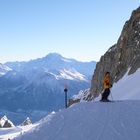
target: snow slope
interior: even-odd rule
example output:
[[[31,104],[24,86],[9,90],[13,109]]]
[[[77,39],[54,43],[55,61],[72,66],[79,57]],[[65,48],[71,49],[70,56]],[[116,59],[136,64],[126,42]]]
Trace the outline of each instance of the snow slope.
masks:
[[[138,69],[134,74],[130,75],[128,75],[129,69],[128,71],[124,76],[123,78],[113,85],[112,91],[113,99],[116,100],[140,100],[140,69]]]
[[[25,133],[30,130],[34,128],[37,124],[33,125],[23,126],[19,126],[10,128],[0,128],[0,140],[8,140],[8,138],[12,139]]]
[[[138,140],[140,136],[139,129],[140,131],[140,101],[122,101],[124,102],[119,101],[121,102],[108,103],[94,102],[82,103],[75,105],[72,107],[66,110],[59,111],[58,113],[53,113],[48,116],[40,122],[39,126],[38,126],[33,130],[32,130],[17,138],[14,140],[133,140]]]

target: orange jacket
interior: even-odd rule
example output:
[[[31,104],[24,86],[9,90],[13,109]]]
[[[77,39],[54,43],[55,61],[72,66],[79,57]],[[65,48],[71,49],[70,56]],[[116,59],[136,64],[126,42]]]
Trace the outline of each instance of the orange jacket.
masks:
[[[103,83],[104,90],[105,89],[111,88],[110,76],[106,75],[104,78]]]

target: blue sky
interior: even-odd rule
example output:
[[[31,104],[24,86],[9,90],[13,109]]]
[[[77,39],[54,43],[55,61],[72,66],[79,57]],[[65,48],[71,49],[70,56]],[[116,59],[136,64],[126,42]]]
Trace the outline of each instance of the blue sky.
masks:
[[[74,58],[83,61],[99,60],[100,56],[104,54],[107,49],[111,46],[116,43],[126,20],[128,20],[131,14],[132,10],[136,9],[139,5],[139,1],[135,0],[0,0],[0,62],[12,61],[19,60],[17,61],[34,59],[40,57],[46,56],[49,52],[56,52],[61,54],[66,57],[70,58]]]

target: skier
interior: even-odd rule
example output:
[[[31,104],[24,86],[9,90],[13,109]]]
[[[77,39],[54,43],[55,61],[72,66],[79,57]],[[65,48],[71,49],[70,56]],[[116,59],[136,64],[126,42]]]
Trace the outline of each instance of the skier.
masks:
[[[104,91],[102,95],[102,97],[100,101],[107,102],[111,101],[109,100],[108,97],[110,93],[110,89],[112,86],[111,81],[110,72],[106,72],[104,77],[103,82]]]

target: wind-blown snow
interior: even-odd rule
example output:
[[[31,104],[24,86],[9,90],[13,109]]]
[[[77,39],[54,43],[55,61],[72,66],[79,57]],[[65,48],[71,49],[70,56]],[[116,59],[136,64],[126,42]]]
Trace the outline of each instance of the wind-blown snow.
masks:
[[[16,140],[138,140],[140,137],[140,132],[139,134],[140,127],[140,123],[139,125],[140,119],[140,101],[124,101],[122,102],[107,103],[95,102],[81,103],[74,106],[66,110],[64,110],[54,114],[54,113],[50,115],[40,122],[40,125],[35,128],[35,129],[30,131],[21,137],[16,138]]]

